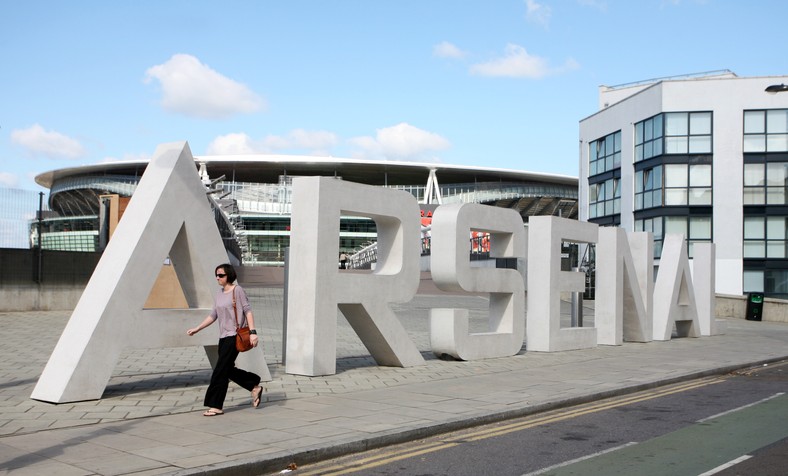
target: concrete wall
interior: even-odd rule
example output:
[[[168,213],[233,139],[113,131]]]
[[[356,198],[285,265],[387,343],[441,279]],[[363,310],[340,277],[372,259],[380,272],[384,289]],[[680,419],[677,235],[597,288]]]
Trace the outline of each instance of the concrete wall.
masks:
[[[84,289],[85,284],[60,285],[12,284],[0,287],[0,312],[42,310],[73,310]],[[247,267],[238,269],[239,283],[246,287],[282,287],[284,280],[284,267]],[[717,294],[716,299],[716,314],[717,318],[744,319],[746,315],[746,296]],[[763,321],[788,323],[788,300],[766,298],[764,302]],[[428,272],[422,272],[418,294],[450,294],[437,289]],[[177,299],[183,299],[181,291]]]
[[[73,309],[81,296],[85,286],[84,284],[76,285],[72,284],[58,285],[39,285],[34,284],[16,284],[4,285],[0,290],[0,312],[19,311],[32,311],[67,310]]]
[[[67,284],[46,284],[27,283],[3,284],[0,288],[0,312],[33,311],[73,310],[80,298],[87,283]],[[175,274],[171,266],[164,265],[154,288],[145,304],[145,308],[182,308],[186,307],[186,301]],[[258,287],[265,286],[282,287],[284,279],[284,268],[260,267],[238,268],[239,277],[238,282],[247,287]]]
[[[747,300],[746,296],[728,295],[717,294],[716,299],[716,314],[718,318],[732,318],[745,319],[746,315],[746,308]],[[762,321],[788,323],[788,300],[784,300],[769,298],[764,298]]]

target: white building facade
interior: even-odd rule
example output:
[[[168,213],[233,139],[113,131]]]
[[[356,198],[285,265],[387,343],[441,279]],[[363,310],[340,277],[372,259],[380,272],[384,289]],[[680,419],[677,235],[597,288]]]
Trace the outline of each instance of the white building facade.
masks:
[[[668,233],[683,233],[687,239],[691,258],[695,242],[712,242],[716,244],[716,293],[737,295],[750,292],[763,292],[768,296],[788,298],[788,86],[788,76],[739,78],[729,70],[698,75],[654,80],[613,87],[600,87],[600,111],[580,121],[579,219],[603,225],[620,226],[629,231],[651,231],[654,235],[656,265],[660,255],[663,237]]]

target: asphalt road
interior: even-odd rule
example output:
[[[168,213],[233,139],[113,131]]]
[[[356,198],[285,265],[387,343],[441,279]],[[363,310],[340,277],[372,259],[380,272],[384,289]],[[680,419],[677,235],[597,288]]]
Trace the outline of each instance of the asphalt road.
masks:
[[[352,474],[357,475],[417,475],[421,476],[508,475],[656,475],[785,475],[788,459],[788,361],[768,366],[734,372],[728,375],[697,380],[485,426],[298,468],[291,476]]]

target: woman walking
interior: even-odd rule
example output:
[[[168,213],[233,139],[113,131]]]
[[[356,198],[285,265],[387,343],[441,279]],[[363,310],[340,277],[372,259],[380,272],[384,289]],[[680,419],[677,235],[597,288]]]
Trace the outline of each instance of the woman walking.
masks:
[[[241,286],[235,284],[237,276],[231,264],[221,264],[215,268],[215,275],[221,289],[216,296],[213,311],[197,327],[186,330],[190,337],[219,319],[219,329],[218,359],[212,373],[211,380],[205,396],[204,403],[208,408],[202,416],[216,416],[224,414],[223,406],[230,380],[251,392],[253,408],[259,406],[263,389],[260,385],[261,378],[253,373],[235,367],[235,361],[239,353],[236,347],[236,328],[248,325],[251,331],[250,339],[253,346],[257,346],[258,340],[253,317],[247,295]],[[239,317],[236,325],[236,312]]]

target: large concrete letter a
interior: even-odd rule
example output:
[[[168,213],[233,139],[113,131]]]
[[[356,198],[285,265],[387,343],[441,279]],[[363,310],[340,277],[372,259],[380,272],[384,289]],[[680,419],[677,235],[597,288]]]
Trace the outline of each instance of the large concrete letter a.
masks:
[[[393,302],[407,302],[416,294],[419,281],[419,209],[415,198],[406,192],[351,183],[328,177],[302,177],[293,180],[293,208],[289,266],[286,359],[286,373],[315,376],[336,374],[336,340],[337,308],[341,311],[379,365],[407,367],[423,363],[423,358],[388,305]],[[376,223],[378,240],[377,264],[374,273],[338,272],[339,221],[341,215],[372,217]]]
[[[184,331],[211,312],[214,288],[213,267],[227,261],[227,256],[187,142],[160,144],[139,183],[134,195],[80,299],[30,398],[55,403],[100,399],[121,353],[125,348],[154,348],[204,345],[209,354],[216,345],[217,333],[205,332],[189,338]],[[142,309],[167,256],[171,259],[190,309]],[[271,380],[260,349],[248,352],[258,365],[244,365],[251,370],[261,372],[264,379]]]

